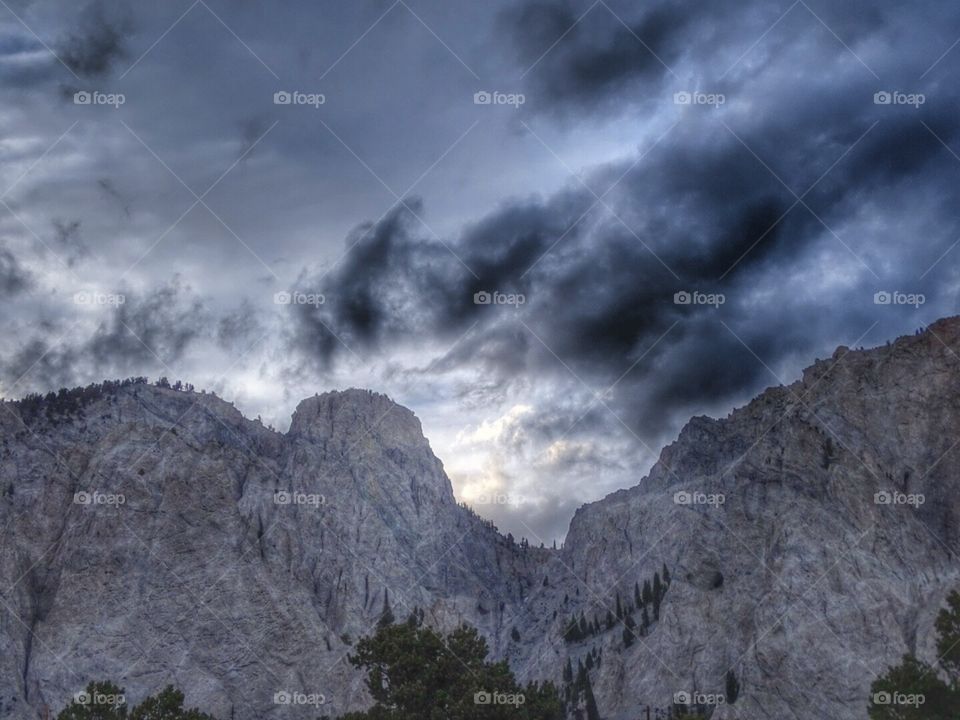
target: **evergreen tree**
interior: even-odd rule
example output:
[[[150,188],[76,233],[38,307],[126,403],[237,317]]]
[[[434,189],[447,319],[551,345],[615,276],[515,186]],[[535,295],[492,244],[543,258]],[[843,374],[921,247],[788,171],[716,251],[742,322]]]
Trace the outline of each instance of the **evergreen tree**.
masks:
[[[642,593],[642,600],[644,605],[652,603],[653,595],[649,580],[645,580]]]
[[[663,581],[664,585],[669,586],[671,582],[671,576],[667,567],[664,562],[662,566],[662,571]]]
[[[960,592],[954,590],[947,597],[948,609],[941,610],[936,621],[936,627],[939,637],[937,648],[940,663],[950,675],[960,683]]]
[[[379,620],[378,621],[378,627],[383,627],[391,625],[395,622],[395,618],[390,606],[388,589],[384,588],[384,598],[383,609]]]
[[[659,620],[660,608],[663,593],[663,589],[659,573],[655,573],[652,592],[653,594],[653,614],[655,620]]]
[[[957,720],[957,710],[960,706],[960,650],[956,647],[960,641],[960,593],[952,591],[947,599],[948,607],[940,611],[936,623],[938,635],[937,648],[940,668],[949,679],[949,684],[940,679],[938,670],[910,655],[905,655],[900,665],[893,667],[871,685],[871,701],[867,711],[871,720]]]
[[[633,616],[627,616],[624,623],[625,626],[623,632],[623,640],[625,648],[629,648],[633,643],[635,638],[634,629],[636,624],[632,617]]]
[[[584,691],[586,714],[587,720],[600,720],[600,716],[598,708],[592,689],[592,685],[590,681],[589,675],[586,675],[586,681]]]
[[[636,607],[638,608],[642,607],[644,603],[641,594],[638,582],[635,582],[634,593],[634,602]]]
[[[129,713],[122,689],[108,682],[91,682],[85,691],[77,695],[65,709],[58,714],[56,720],[217,720],[212,716],[195,709],[184,710],[183,706],[184,694],[170,685],[155,696],[147,697]]]
[[[939,679],[934,668],[910,655],[905,655],[901,664],[891,669],[883,676],[871,684],[871,700],[868,713],[871,720],[956,720],[956,710],[960,705],[958,692]],[[907,698],[920,696],[924,698],[922,704],[910,704]]]
[[[346,714],[341,720],[431,720],[445,718],[453,720],[562,720],[563,716],[559,693],[551,683],[519,685],[506,662],[487,661],[488,646],[475,629],[464,626],[445,636],[426,626],[415,627],[405,623],[380,627],[373,636],[364,638],[357,643],[357,654],[349,658],[352,664],[367,671],[367,686],[375,705],[365,712]],[[509,696],[524,695],[523,704],[490,702],[493,693]]]
[[[203,713],[196,709],[183,710],[184,694],[172,686],[168,686],[156,696],[149,697],[139,704],[130,714],[130,720],[215,720],[213,716]]]
[[[127,708],[123,689],[109,682],[90,682],[83,692],[77,694],[66,708],[57,715],[57,720],[125,720],[128,716]]]
[[[740,686],[733,669],[729,669],[726,674],[725,687],[725,695],[727,704],[734,704],[739,696]]]

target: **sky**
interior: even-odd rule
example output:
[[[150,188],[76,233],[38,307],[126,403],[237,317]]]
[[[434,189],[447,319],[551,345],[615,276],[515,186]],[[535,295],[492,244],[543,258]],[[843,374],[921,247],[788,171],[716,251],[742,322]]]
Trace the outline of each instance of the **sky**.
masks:
[[[576,507],[637,483],[691,415],[722,417],[766,387],[796,380],[801,369],[840,345],[872,346],[958,312],[960,4],[946,0],[765,1],[469,0],[171,0],[161,3],[0,0],[0,395],[7,397],[135,375],[177,378],[214,392],[283,431],[298,400],[326,390],[366,386],[415,410],[460,499],[507,531],[537,543],[561,539]]]

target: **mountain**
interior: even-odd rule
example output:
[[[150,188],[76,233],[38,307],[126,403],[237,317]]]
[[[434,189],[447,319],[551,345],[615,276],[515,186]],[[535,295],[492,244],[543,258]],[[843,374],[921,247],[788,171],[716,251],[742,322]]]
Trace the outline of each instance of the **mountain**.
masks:
[[[871,680],[909,651],[934,661],[934,618],[948,591],[960,583],[960,318],[953,318],[869,351],[840,348],[791,385],[771,388],[724,419],[693,418],[639,484],[579,509],[561,551],[514,543],[458,502],[413,413],[370,391],[329,392],[302,401],[287,433],[274,432],[215,396],[137,382],[117,383],[0,405],[0,717],[24,720],[57,711],[92,679],[115,679],[134,701],[170,682],[185,690],[187,702],[226,718],[318,717],[365,706],[364,682],[346,659],[356,638],[372,632],[385,613],[401,619],[419,608],[428,623],[447,629],[464,620],[476,626],[521,678],[561,679],[566,662],[590,664],[593,690],[604,719],[635,718],[686,693],[709,702],[723,694],[729,669],[742,688],[734,705],[719,705],[713,718],[865,718]],[[656,575],[662,590],[658,617],[648,597],[646,627],[635,597]],[[277,703],[295,693],[326,700],[322,706]]]

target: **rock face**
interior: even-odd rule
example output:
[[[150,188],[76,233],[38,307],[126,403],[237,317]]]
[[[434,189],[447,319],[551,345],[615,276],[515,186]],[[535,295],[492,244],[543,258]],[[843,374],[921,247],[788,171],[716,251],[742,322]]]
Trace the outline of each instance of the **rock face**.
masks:
[[[773,388],[724,419],[694,418],[640,484],[579,509],[561,551],[515,545],[457,501],[412,412],[366,390],[329,393],[302,401],[286,435],[270,430],[215,396],[136,384],[92,393],[76,404],[3,402],[0,411],[0,716],[23,720],[56,711],[91,679],[114,679],[133,701],[171,682],[186,691],[187,701],[225,718],[318,717],[365,706],[363,680],[345,659],[355,639],[372,631],[387,607],[398,619],[421,607],[428,622],[447,629],[464,620],[476,626],[522,678],[560,678],[565,663],[601,657],[590,678],[603,717],[622,720],[671,703],[677,693],[720,695],[729,669],[742,685],[736,704],[719,706],[713,718],[865,718],[870,681],[907,651],[935,660],[933,620],[945,596],[960,580],[960,321],[949,318],[918,334],[869,351],[839,350],[790,386]],[[670,576],[657,619],[649,602],[646,631],[634,594],[666,566]],[[277,704],[276,693],[324,696],[325,706]],[[569,642],[563,637],[569,621],[582,616],[599,627]],[[624,622],[637,624],[635,641],[624,643]]]

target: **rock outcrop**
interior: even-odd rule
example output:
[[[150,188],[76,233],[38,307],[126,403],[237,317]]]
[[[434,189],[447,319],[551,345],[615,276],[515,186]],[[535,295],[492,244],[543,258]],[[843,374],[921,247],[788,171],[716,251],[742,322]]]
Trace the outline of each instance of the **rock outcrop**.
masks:
[[[729,670],[742,686],[736,704],[718,707],[713,718],[865,718],[870,681],[907,651],[935,660],[933,620],[947,592],[960,583],[960,319],[951,319],[872,351],[840,349],[789,386],[772,388],[724,419],[694,418],[640,484],[579,509],[561,551],[514,544],[457,501],[412,412],[368,390],[326,393],[301,402],[285,435],[265,427],[214,396],[136,383],[89,393],[77,402],[3,402],[0,414],[0,717],[37,719],[47,705],[54,713],[91,679],[112,678],[135,700],[171,682],[185,690],[187,701],[225,718],[315,717],[361,707],[368,701],[362,679],[345,659],[355,639],[372,631],[385,611],[401,618],[421,607],[428,622],[447,629],[464,620],[476,626],[522,678],[560,678],[566,662],[601,657],[590,676],[603,717],[622,720],[671,703],[678,693],[720,696]],[[646,629],[635,595],[665,567],[670,576],[657,614],[648,601]],[[325,697],[325,707],[277,705],[274,695],[285,692]],[[590,632],[564,639],[569,622],[584,617]]]

